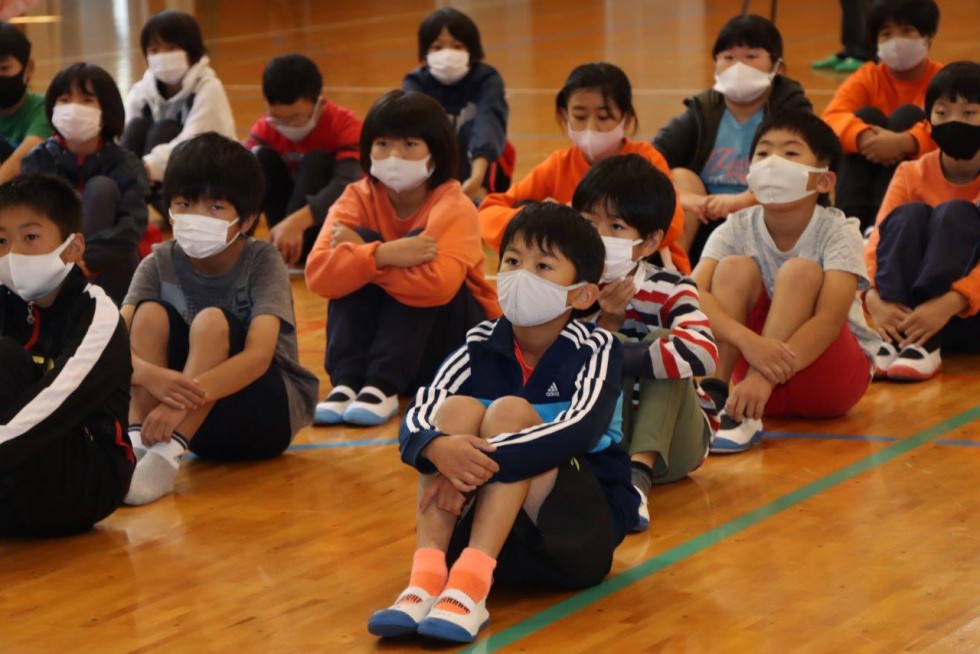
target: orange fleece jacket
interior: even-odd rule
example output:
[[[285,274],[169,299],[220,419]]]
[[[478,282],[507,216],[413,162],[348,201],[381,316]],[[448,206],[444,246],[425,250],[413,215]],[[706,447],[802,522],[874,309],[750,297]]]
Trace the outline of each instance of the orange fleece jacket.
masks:
[[[857,138],[869,125],[854,115],[856,111],[866,106],[877,107],[888,117],[901,105],[912,104],[924,108],[926,90],[932,78],[944,66],[929,58],[925,73],[918,81],[906,82],[895,79],[886,64],[869,62],[861,67],[839,86],[833,98],[824,111],[822,118],[838,135],[845,153],[858,153]],[[918,142],[920,156],[936,148],[927,130],[927,121],[922,121],[908,131]]]
[[[567,149],[553,152],[546,160],[538,165],[522,180],[513,184],[506,192],[490,194],[482,202],[479,209],[480,228],[483,239],[494,251],[498,251],[506,226],[519,210],[515,205],[520,202],[539,201],[551,198],[561,203],[570,203],[577,186],[588,170],[590,165],[579,148],[573,145]],[[678,199],[671,223],[663,240],[662,247],[668,247],[675,266],[683,273],[690,273],[691,268],[687,253],[676,242],[683,232],[684,222],[683,210]],[[672,179],[672,175],[665,159],[650,143],[626,139],[620,154],[636,153],[646,158],[656,167]]]
[[[330,209],[324,224],[308,257],[305,272],[307,286],[311,291],[329,299],[343,297],[373,282],[400,302],[413,307],[435,307],[447,304],[458,292],[464,282],[491,320],[501,315],[495,292],[483,276],[484,255],[481,244],[475,206],[463,192],[458,181],[448,181],[432,190],[418,211],[404,220],[398,218],[383,185],[367,177],[349,185]],[[438,253],[433,261],[406,268],[394,267],[377,268],[374,254],[381,242],[361,244],[344,243],[335,248],[330,245],[332,229],[339,224],[351,228],[366,228],[379,233],[383,241],[388,242],[405,237],[410,231],[421,230],[421,235],[435,239]]]
[[[877,269],[877,247],[880,240],[879,227],[897,206],[910,202],[920,202],[933,206],[956,198],[980,203],[980,176],[967,184],[958,185],[948,181],[941,170],[940,150],[935,150],[914,161],[903,162],[898,166],[889,186],[877,217],[875,226],[869,237],[865,250],[865,259],[872,285]],[[961,313],[959,317],[969,317],[980,312],[980,263],[968,275],[954,282],[952,289],[965,297],[969,303],[968,309]]]

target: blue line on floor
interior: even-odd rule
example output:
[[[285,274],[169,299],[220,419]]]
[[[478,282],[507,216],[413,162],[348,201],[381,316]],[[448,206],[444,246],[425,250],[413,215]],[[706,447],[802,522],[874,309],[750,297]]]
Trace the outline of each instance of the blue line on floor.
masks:
[[[481,654],[498,651],[622,590],[674,564],[689,558],[741,532],[823,493],[927,443],[934,442],[941,436],[980,419],[980,407],[975,407],[867,456],[686,541],[592,587],[574,595],[476,643],[463,651]]]
[[[951,439],[943,439],[935,441],[935,445],[954,446],[980,447],[980,441],[961,440]]]
[[[367,446],[388,445],[397,444],[398,439],[364,439],[364,440],[329,442],[307,443],[298,444],[290,446],[287,451],[294,451],[324,449]]]

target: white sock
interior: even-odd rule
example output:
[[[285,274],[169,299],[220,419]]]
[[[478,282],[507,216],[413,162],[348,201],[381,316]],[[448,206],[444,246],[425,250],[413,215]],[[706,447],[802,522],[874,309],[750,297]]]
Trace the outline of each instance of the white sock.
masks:
[[[175,432],[170,442],[155,444],[147,450],[145,456],[137,463],[128,492],[124,499],[125,503],[131,505],[141,505],[149,503],[173,491],[175,478],[179,468],[181,456],[187,449],[185,440]]]
[[[133,452],[137,462],[141,460],[146,453],[148,448],[143,444],[141,434],[141,424],[137,424],[128,426],[128,435],[132,445]]]

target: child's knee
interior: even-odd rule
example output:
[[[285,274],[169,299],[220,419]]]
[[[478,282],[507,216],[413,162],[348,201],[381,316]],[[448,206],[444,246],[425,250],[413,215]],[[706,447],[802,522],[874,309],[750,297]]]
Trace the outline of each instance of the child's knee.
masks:
[[[977,230],[977,222],[980,217],[980,207],[969,200],[953,199],[938,205],[931,212],[931,216],[937,230],[956,233],[961,232],[973,236]]]
[[[514,396],[504,396],[494,401],[486,410],[481,429],[481,437],[487,438],[501,433],[516,432],[542,423],[541,417],[527,400]]]
[[[456,395],[448,398],[441,403],[434,416],[433,422],[441,431],[447,431],[447,425],[454,424],[462,424],[478,426],[482,423],[486,410],[483,404],[474,398],[462,395]],[[478,427],[472,430],[474,433],[479,431]]]
[[[133,315],[131,329],[131,334],[135,335],[141,333],[158,332],[165,327],[169,328],[169,316],[166,307],[161,303],[150,300],[140,303],[136,308]]]
[[[203,341],[219,346],[223,345],[228,348],[230,333],[229,320],[222,309],[215,307],[208,307],[198,313],[191,322],[189,336],[191,343]]]
[[[762,281],[762,274],[759,266],[752,257],[741,255],[732,255],[723,258],[718,262],[713,275],[713,283],[729,283],[750,284],[754,283],[757,287]]]
[[[819,289],[823,281],[823,271],[818,263],[807,259],[797,257],[790,259],[780,266],[776,276],[776,287],[784,286],[795,291],[815,288]]]
[[[867,124],[882,127],[887,127],[889,119],[881,110],[873,106],[864,106],[855,111],[855,116]]]
[[[108,177],[103,175],[99,175],[91,178],[85,183],[84,198],[91,199],[101,202],[111,202],[118,201],[120,194],[120,190],[115,181]]]

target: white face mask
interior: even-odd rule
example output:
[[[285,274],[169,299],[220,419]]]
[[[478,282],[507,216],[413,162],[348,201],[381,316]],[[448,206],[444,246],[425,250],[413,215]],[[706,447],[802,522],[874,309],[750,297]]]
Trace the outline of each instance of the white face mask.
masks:
[[[101,130],[102,118],[102,111],[94,107],[74,103],[56,104],[53,110],[51,123],[67,141],[76,143],[90,140],[98,135]]]
[[[166,84],[176,84],[181,81],[189,68],[187,53],[183,50],[176,50],[168,52],[154,54],[147,56],[147,60],[148,66],[157,80]]]
[[[271,116],[266,119],[277,131],[290,141],[297,142],[302,140],[311,133],[318,123],[319,117],[320,100],[318,100],[309,119],[304,125],[298,126],[293,126],[282,124]]]
[[[567,305],[568,292],[584,285],[584,282],[567,286],[561,286],[523,269],[497,273],[497,290],[499,303],[504,314],[513,325],[528,327],[539,325],[554,319],[573,308]]]
[[[636,263],[633,259],[633,247],[643,242],[642,238],[633,240],[622,238],[602,236],[602,241],[606,249],[604,271],[601,283],[607,283],[624,277],[635,268]]]
[[[239,217],[230,222],[209,216],[193,214],[171,214],[174,238],[188,256],[197,259],[202,259],[214,256],[221,253],[235,241],[242,232],[238,232],[233,239],[228,240],[227,235],[229,228],[239,222]]]
[[[928,52],[928,45],[925,38],[912,39],[900,37],[896,37],[879,44],[877,53],[879,58],[893,70],[901,72],[912,69],[926,57]]]
[[[749,103],[759,98],[771,85],[776,72],[766,73],[741,62],[737,62],[718,75],[716,73],[714,90],[722,94],[728,99],[737,103]]]
[[[61,260],[60,255],[74,239],[74,234],[71,234],[62,245],[50,253],[39,255],[25,255],[11,252],[0,258],[0,284],[8,288],[27,302],[50,294],[64,281],[74,265]]]
[[[577,131],[572,129],[570,123],[567,132],[568,136],[585,155],[589,161],[595,161],[611,153],[620,145],[624,138],[625,122],[625,117],[618,125],[608,132],[604,132],[588,129]]]
[[[747,176],[748,185],[759,202],[764,205],[771,204],[783,204],[796,201],[816,193],[816,190],[808,190],[810,173],[823,173],[828,171],[827,167],[817,168],[794,162],[776,155],[771,155],[760,161],[752,163]]]
[[[436,80],[445,85],[452,85],[462,79],[469,72],[469,55],[468,51],[449,48],[444,48],[438,51],[427,53],[426,62],[432,75]]]
[[[430,170],[427,166],[432,156],[427,156],[424,160],[410,161],[391,155],[385,159],[376,159],[372,157],[371,175],[378,179],[387,187],[398,193],[417,188],[432,175],[434,169]]]

